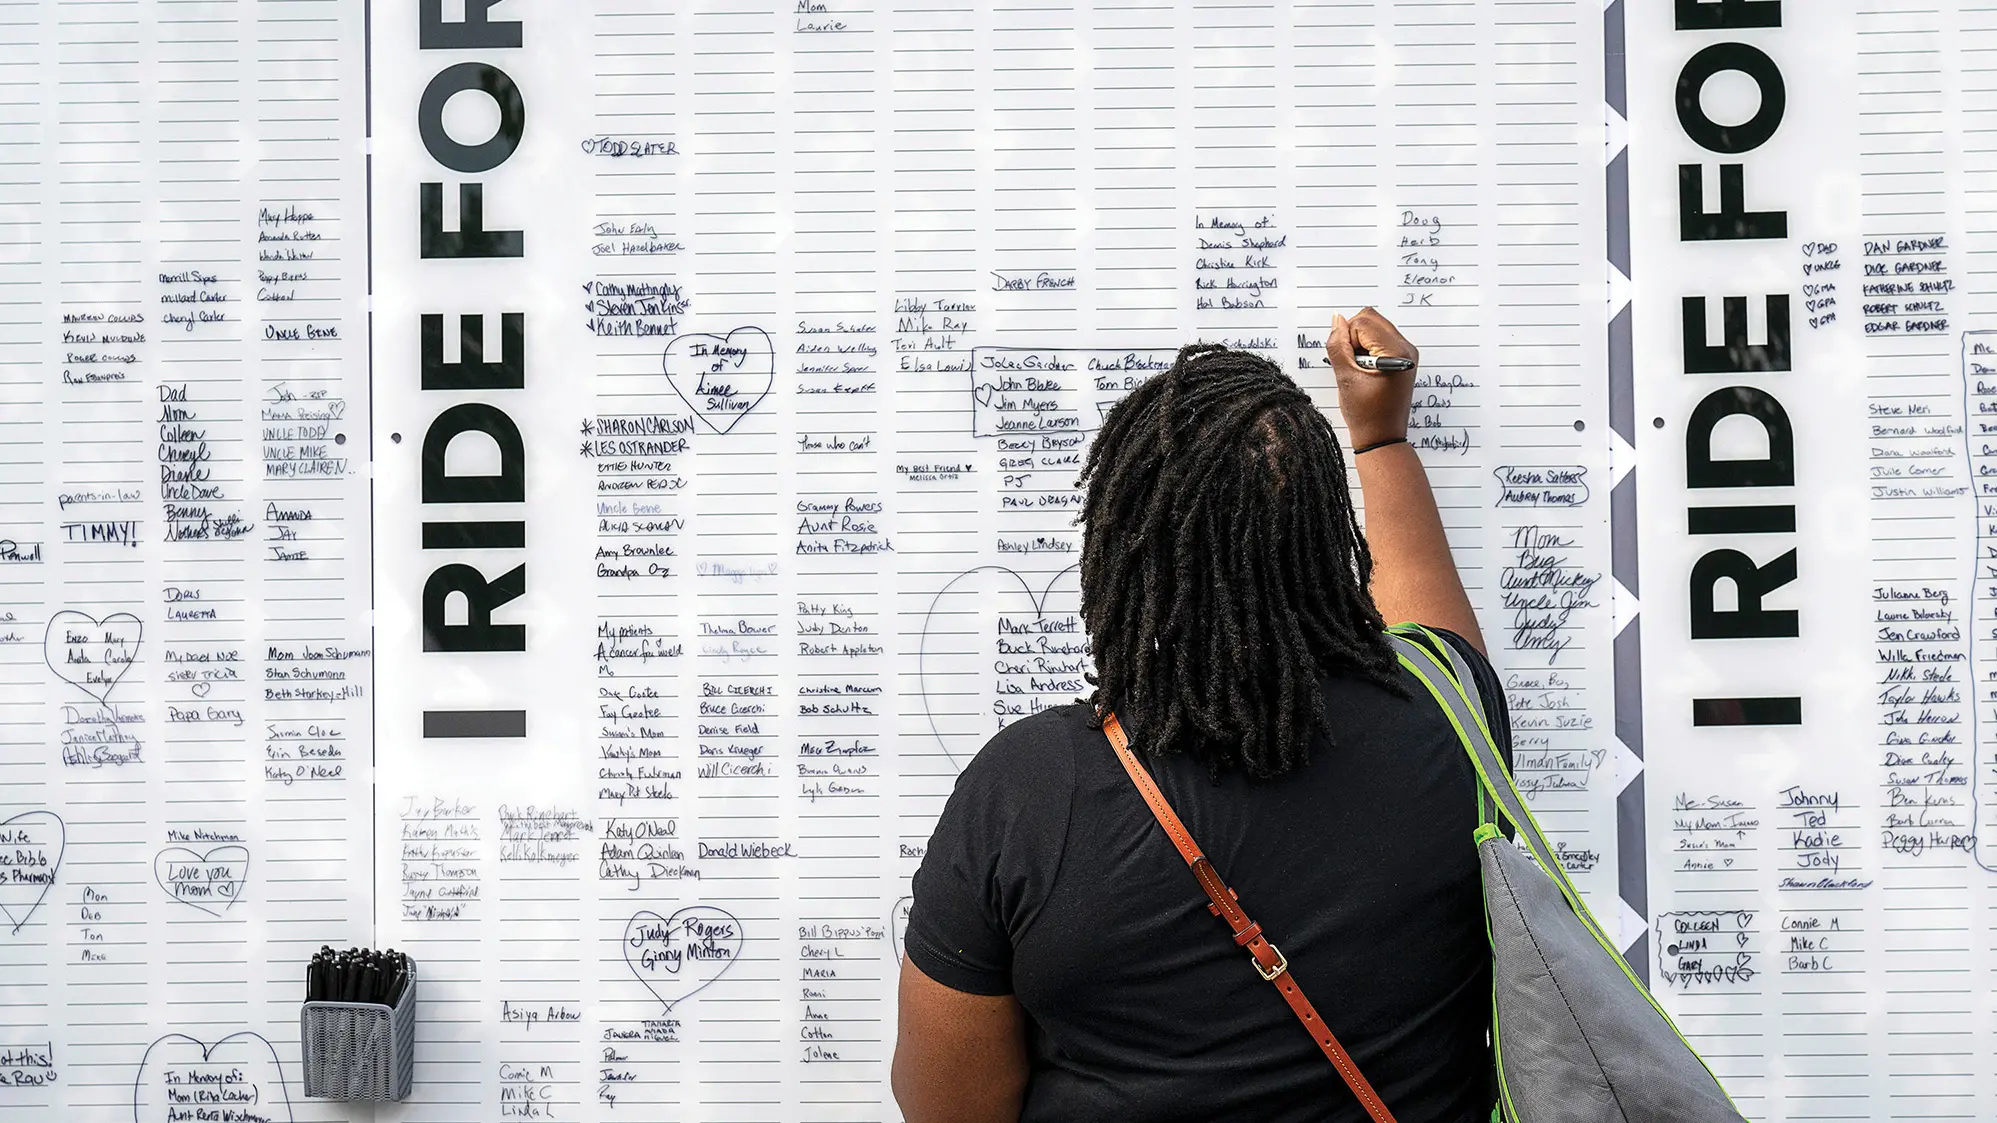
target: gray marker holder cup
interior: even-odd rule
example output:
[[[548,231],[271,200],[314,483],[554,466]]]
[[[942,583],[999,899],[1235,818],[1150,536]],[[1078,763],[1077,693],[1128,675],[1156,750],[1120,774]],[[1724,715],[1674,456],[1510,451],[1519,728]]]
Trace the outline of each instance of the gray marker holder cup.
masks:
[[[382,1004],[334,1002],[306,1002],[301,1011],[301,1048],[305,1097],[338,1100],[400,1101],[406,1098],[412,1087],[417,980],[414,962],[410,963],[408,985],[394,1008]]]

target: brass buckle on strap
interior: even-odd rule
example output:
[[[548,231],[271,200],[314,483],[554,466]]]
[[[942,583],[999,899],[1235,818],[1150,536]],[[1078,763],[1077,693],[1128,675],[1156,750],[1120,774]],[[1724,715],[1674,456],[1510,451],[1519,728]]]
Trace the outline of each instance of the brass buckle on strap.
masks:
[[[1286,971],[1288,965],[1286,957],[1276,946],[1270,943],[1269,948],[1275,955],[1278,963],[1272,968],[1265,968],[1259,959],[1252,958],[1252,964],[1264,980],[1272,982]]]

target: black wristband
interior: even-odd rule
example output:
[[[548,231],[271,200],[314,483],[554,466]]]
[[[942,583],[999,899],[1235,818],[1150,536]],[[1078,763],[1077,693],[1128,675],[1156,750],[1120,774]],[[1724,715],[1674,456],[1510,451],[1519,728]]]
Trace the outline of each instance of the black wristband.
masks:
[[[1352,455],[1357,456],[1380,448],[1398,444],[1406,444],[1409,440],[1404,436],[1399,436],[1378,441],[1355,449]]]

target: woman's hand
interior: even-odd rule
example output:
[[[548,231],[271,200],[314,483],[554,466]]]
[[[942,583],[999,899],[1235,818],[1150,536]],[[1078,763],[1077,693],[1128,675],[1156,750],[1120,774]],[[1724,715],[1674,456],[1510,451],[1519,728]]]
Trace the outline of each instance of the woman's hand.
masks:
[[[1419,361],[1419,352],[1391,322],[1370,306],[1350,319],[1336,315],[1327,339],[1327,357],[1336,376],[1340,408],[1354,449],[1406,436],[1410,416],[1415,369],[1401,372],[1366,371],[1358,366],[1354,357],[1360,353]]]
[[[1401,442],[1353,457],[1364,501],[1364,528],[1374,563],[1370,592],[1387,622],[1412,621],[1453,631],[1482,651],[1484,647],[1476,618],[1463,587],[1422,462],[1412,446]],[[1384,317],[1369,306],[1351,319],[1336,317],[1327,341],[1328,356],[1337,376],[1340,404],[1354,449],[1407,437],[1415,370],[1389,373],[1362,370],[1354,360],[1358,352],[1418,360],[1418,350]]]

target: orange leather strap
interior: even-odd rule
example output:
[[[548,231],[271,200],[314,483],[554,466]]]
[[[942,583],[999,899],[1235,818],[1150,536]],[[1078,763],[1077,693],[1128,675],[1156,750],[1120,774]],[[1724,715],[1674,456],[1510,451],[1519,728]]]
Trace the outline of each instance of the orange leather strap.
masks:
[[[1341,1076],[1375,1123],[1395,1123],[1394,1117],[1294,980],[1285,958],[1241,908],[1234,892],[1225,885],[1131,749],[1127,737],[1114,714],[1105,715],[1102,727],[1116,754],[1154,816],[1178,850],[1211,901],[1209,911],[1227,922],[1237,944],[1247,949],[1259,974],[1276,988]]]

